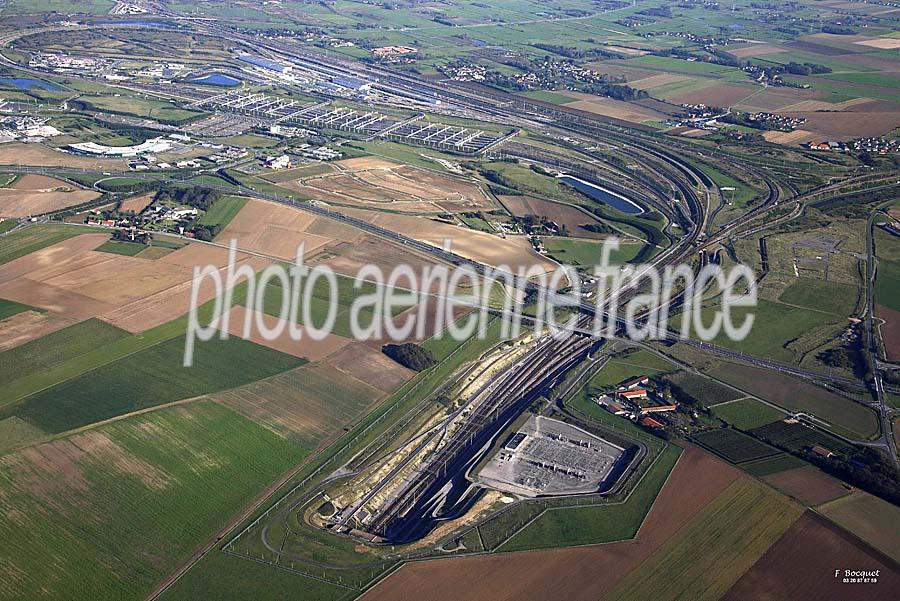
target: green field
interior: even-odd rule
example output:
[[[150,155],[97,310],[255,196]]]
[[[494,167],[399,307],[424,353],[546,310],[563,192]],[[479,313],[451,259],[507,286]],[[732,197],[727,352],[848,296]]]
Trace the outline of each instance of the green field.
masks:
[[[858,288],[843,284],[803,278],[799,279],[788,287],[779,297],[779,302],[830,313],[842,317],[850,316],[857,306],[860,294]]]
[[[198,220],[200,224],[207,225],[219,225],[222,229],[232,220],[245,205],[248,199],[246,197],[230,196],[223,196],[216,201],[209,210],[204,213]]]
[[[34,309],[32,307],[13,301],[7,300],[0,298],[0,321],[25,311]]]
[[[598,392],[614,389],[619,383],[629,378],[640,375],[650,376],[677,370],[676,366],[664,359],[648,351],[642,349],[629,351],[624,354],[614,355],[589,382],[588,387],[594,389]]]
[[[190,368],[182,367],[184,340],[175,338],[123,358],[30,396],[13,406],[6,407],[0,416],[15,415],[48,432],[61,432],[134,411],[182,399],[231,388],[273,375],[302,364],[301,360],[232,336],[224,341],[217,338],[198,344],[194,351],[194,365]]]
[[[836,453],[841,454],[850,452],[853,448],[842,440],[806,426],[796,423],[774,422],[770,424],[751,430],[753,435],[796,453],[816,445],[822,446]]]
[[[0,353],[0,364],[4,365],[0,373],[0,387],[5,387],[14,380],[31,375],[45,372],[67,361],[103,347],[116,340],[130,336],[127,332],[96,319],[90,319],[56,331],[37,339]]]
[[[591,268],[595,265],[599,265],[603,243],[599,241],[578,240],[556,237],[550,237],[542,240],[548,255],[559,262]],[[619,249],[610,254],[610,265],[620,265],[626,263],[634,259],[642,249],[643,245],[638,243],[627,243],[621,245]]]
[[[801,459],[788,454],[778,455],[740,464],[741,469],[757,477],[762,477],[789,470],[809,465]]]
[[[667,376],[667,380],[673,385],[705,406],[708,406],[736,399],[744,395],[740,392],[711,379],[689,371],[681,371]]]
[[[500,551],[510,551],[618,541],[633,538],[680,455],[680,449],[674,446],[667,446],[656,462],[647,472],[628,497],[623,502],[611,502],[585,507],[550,508],[536,520],[499,547]]]
[[[900,508],[877,497],[861,491],[831,501],[817,508],[820,513],[895,560],[900,562],[900,537],[895,536],[897,525],[900,521]]]
[[[113,599],[138,601],[259,491],[302,458],[305,451],[213,402],[195,402],[188,406],[168,408],[108,424],[97,429],[0,458],[0,494],[19,517],[0,521],[0,534],[6,542],[0,552],[7,576],[0,580],[0,598],[80,600]]]
[[[25,228],[0,238],[0,264],[10,261],[84,233],[100,232],[105,230],[78,227],[74,227],[56,224],[40,224]]]
[[[892,309],[900,311],[900,261],[888,260],[880,260],[877,265],[876,279],[874,290],[876,302]]]
[[[703,432],[692,436],[692,440],[712,452],[735,464],[750,461],[756,460],[781,454],[780,450],[759,441],[752,437],[730,428],[721,428]]]
[[[0,234],[7,232],[15,228],[19,224],[18,220],[14,219],[3,219],[0,223]]]
[[[722,363],[709,370],[711,375],[743,390],[752,395],[766,400],[791,412],[804,412],[812,414],[826,422],[839,433],[865,438],[879,433],[879,425],[874,413],[864,406],[805,381],[764,369],[728,363]]]
[[[127,256],[135,256],[147,248],[148,248],[145,244],[130,242],[123,242],[110,240],[104,243],[95,249],[96,251]]]
[[[637,568],[624,578],[607,598],[616,601],[644,601],[648,599],[659,601],[689,599],[693,601],[718,600],[788,528],[803,510],[767,487],[753,480],[741,479],[733,484],[692,519]]]
[[[746,430],[762,426],[769,423],[783,419],[787,415],[754,399],[748,398],[718,405],[712,408],[715,415],[724,421],[742,430]]]

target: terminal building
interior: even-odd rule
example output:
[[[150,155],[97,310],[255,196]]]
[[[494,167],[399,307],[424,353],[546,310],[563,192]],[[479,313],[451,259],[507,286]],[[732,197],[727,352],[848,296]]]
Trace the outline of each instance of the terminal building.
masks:
[[[98,144],[93,142],[70,144],[68,148],[77,153],[100,156],[121,157],[132,157],[140,155],[166,152],[172,148],[172,144],[159,136],[158,138],[149,139],[138,145],[128,146],[107,146]]]

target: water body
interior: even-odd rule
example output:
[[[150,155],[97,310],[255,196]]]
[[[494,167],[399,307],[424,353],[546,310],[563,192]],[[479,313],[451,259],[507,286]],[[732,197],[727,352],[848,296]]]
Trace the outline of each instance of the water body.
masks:
[[[47,91],[62,91],[62,88],[52,83],[41,80],[30,78],[24,78],[9,77],[5,78],[0,78],[0,83],[12,85],[20,89],[26,90],[39,89]]]
[[[624,213],[631,214],[640,214],[644,212],[643,208],[634,202],[618,194],[601,187],[599,185],[568,175],[558,175],[559,181],[576,189],[586,195],[600,202],[608,205]]]
[[[240,85],[240,80],[224,74],[218,73],[211,73],[188,80],[189,83],[218,86],[231,87]]]

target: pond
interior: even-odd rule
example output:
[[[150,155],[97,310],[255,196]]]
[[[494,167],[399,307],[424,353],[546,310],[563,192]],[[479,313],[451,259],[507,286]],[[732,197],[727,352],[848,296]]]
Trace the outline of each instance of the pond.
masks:
[[[608,205],[624,213],[631,214],[640,214],[644,212],[641,206],[619,194],[612,192],[593,183],[567,175],[559,175],[558,178],[561,182],[574,188],[586,195],[600,202]]]
[[[0,83],[11,85],[20,89],[29,90],[36,89],[40,89],[48,91],[62,91],[62,88],[52,83],[41,80],[31,78],[5,77],[0,79]]]

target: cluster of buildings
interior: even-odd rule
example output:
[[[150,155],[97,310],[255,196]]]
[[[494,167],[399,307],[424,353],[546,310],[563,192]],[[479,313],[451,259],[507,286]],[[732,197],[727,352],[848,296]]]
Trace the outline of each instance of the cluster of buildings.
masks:
[[[456,81],[483,81],[486,79],[487,69],[483,65],[472,63],[466,63],[453,66],[448,66],[443,69],[444,74]]]
[[[62,54],[38,52],[31,56],[28,65],[32,68],[51,71],[59,73],[68,73],[80,71],[90,71],[94,73],[98,73],[108,69],[112,66],[113,62],[107,59],[88,57],[79,57]]]
[[[651,386],[650,377],[641,375],[629,379],[621,383],[614,393],[603,395],[595,399],[598,404],[611,413],[626,417],[635,421],[646,427],[663,429],[666,424],[658,419],[658,414],[675,411],[679,406],[674,400],[665,398]]]
[[[746,118],[747,122],[764,124],[765,129],[772,129],[784,131],[791,131],[801,125],[805,124],[808,120],[804,117],[792,117],[766,112],[747,113]]]
[[[893,138],[889,139],[882,137],[865,138],[855,139],[848,142],[838,141],[809,142],[805,146],[812,150],[817,150],[860,153],[865,152],[883,155],[890,153],[900,152],[900,139]]]
[[[41,142],[46,138],[61,135],[61,132],[56,128],[47,124],[46,120],[26,115],[10,115],[0,117],[0,143],[12,141],[18,139],[24,142]]]
[[[372,49],[372,55],[377,58],[381,59],[385,59],[391,62],[398,61],[402,58],[409,58],[409,55],[417,53],[418,49],[412,46],[385,46]]]
[[[128,146],[109,146],[90,142],[70,144],[67,148],[76,153],[89,155],[109,157],[133,157],[148,154],[155,154],[169,151],[173,148],[173,144],[168,140],[162,137],[157,137],[146,140],[140,144]]]

